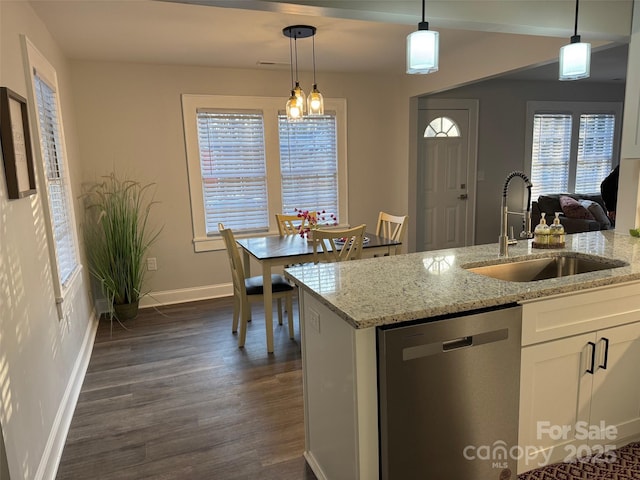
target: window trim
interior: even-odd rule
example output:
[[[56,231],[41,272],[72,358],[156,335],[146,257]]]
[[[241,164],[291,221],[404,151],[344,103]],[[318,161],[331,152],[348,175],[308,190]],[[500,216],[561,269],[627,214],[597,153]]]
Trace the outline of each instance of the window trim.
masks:
[[[581,114],[600,114],[609,113],[615,115],[615,122],[612,161],[611,169],[620,163],[620,155],[622,120],[622,112],[623,104],[619,102],[564,102],[542,101],[527,101],[526,106],[525,153],[524,164],[524,172],[531,177],[532,169],[533,127],[535,114],[572,114],[572,128],[569,163],[569,185],[573,185],[571,189],[575,189],[575,166],[577,162],[578,143]],[[532,197],[532,201],[538,200]]]
[[[199,252],[225,249],[224,244],[220,236],[207,236],[204,218],[204,200],[201,185],[200,163],[198,143],[197,116],[197,109],[259,110],[263,112],[264,118],[265,150],[267,165],[267,188],[269,219],[269,228],[268,232],[239,235],[239,238],[260,235],[278,235],[274,214],[280,212],[282,203],[280,181],[280,163],[278,120],[278,113],[283,110],[286,99],[278,97],[263,97],[187,94],[182,94],[181,98],[186,156],[192,220],[192,228],[194,251]],[[343,224],[348,224],[348,197],[346,117],[346,100],[325,98],[325,110],[335,111],[337,119],[338,185],[339,218]]]
[[[47,219],[45,227],[52,280],[59,321],[68,316],[73,307],[72,303],[81,283],[81,274],[83,267],[80,257],[78,235],[73,196],[69,174],[69,166],[64,129],[62,109],[59,94],[59,86],[56,72],[54,68],[46,58],[25,35],[21,35],[29,94],[29,112],[36,164],[37,180],[43,212]],[[54,90],[57,104],[58,123],[61,153],[64,161],[63,180],[68,198],[68,214],[71,233],[74,244],[75,267],[64,285],[59,276],[58,259],[52,216],[48,192],[48,184],[41,144],[40,122],[33,74],[36,70],[39,76]]]

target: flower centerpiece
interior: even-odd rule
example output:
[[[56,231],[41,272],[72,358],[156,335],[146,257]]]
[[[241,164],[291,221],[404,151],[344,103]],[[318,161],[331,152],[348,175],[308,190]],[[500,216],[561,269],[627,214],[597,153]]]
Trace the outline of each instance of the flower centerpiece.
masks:
[[[320,212],[305,210],[295,208],[296,215],[302,220],[298,230],[301,237],[310,241],[312,236],[310,232],[317,229],[320,225],[325,226],[333,226],[338,225],[336,215],[332,213],[328,214],[324,209]]]

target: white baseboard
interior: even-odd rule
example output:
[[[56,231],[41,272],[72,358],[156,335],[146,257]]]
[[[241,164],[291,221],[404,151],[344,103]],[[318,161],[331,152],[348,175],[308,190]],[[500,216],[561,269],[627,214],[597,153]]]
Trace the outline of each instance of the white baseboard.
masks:
[[[319,480],[327,480],[327,478],[320,466],[313,455],[310,451],[305,450],[303,455],[307,463],[317,478]]]
[[[96,312],[93,311],[87,325],[81,348],[73,367],[70,378],[61,401],[55,418],[39,465],[34,477],[38,480],[55,480],[57,471],[72,419],[92,352],[98,324]]]
[[[233,287],[231,282],[224,284],[220,284],[197,287],[164,291],[158,291],[149,293],[140,299],[140,308],[145,308],[163,305],[167,305],[195,301],[229,296],[233,295]]]

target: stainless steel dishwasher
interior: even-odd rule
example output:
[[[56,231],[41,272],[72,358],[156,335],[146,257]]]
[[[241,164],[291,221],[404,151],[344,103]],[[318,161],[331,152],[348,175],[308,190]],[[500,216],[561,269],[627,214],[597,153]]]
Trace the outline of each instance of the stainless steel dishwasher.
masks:
[[[512,305],[504,308],[436,319],[401,327],[379,328],[377,334],[378,350],[380,478],[384,480],[505,480],[516,479],[520,359],[521,307]]]

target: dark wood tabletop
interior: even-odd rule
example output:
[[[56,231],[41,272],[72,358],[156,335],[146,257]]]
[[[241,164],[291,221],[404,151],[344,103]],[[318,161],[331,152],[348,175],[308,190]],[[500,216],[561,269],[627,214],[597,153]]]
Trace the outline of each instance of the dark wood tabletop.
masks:
[[[290,235],[284,236],[271,235],[259,237],[251,237],[236,239],[236,242],[246,251],[259,260],[304,256],[313,254],[313,244],[298,235]],[[370,240],[363,244],[363,249],[394,246],[399,245],[399,242],[382,237],[369,233],[365,233],[365,237]]]

